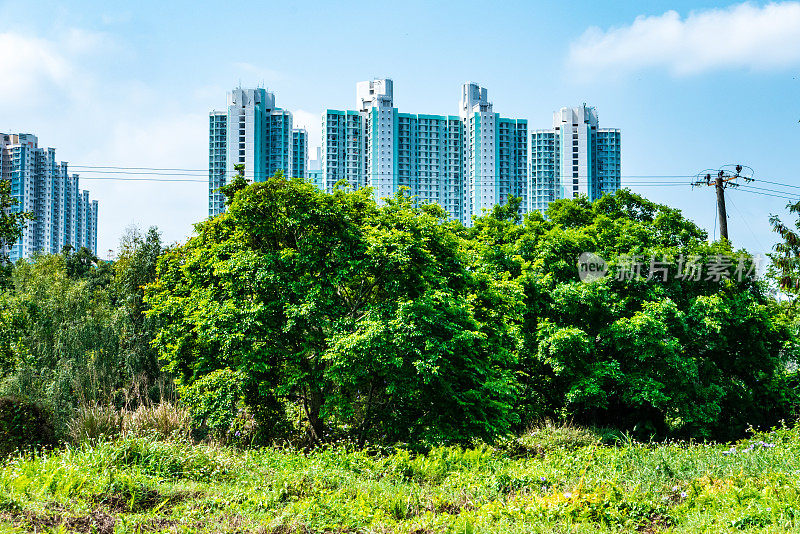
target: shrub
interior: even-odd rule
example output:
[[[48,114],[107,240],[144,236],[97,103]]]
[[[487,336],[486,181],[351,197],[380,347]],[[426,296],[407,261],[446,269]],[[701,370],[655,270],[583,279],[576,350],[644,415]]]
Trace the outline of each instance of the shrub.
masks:
[[[245,415],[243,383],[243,374],[229,369],[221,369],[210,373],[189,385],[179,388],[181,400],[188,408],[191,415],[192,425],[196,432],[195,437],[202,439],[208,436],[224,442],[232,441],[238,431],[241,437],[241,426],[245,426],[243,422],[237,422],[237,419]]]
[[[568,423],[555,423],[550,420],[545,420],[522,435],[500,444],[501,448],[513,456],[534,456],[557,450],[571,451],[600,443],[601,437],[595,432],[585,428],[574,426]]]
[[[0,398],[0,456],[6,456],[13,453],[19,449],[30,448],[39,448],[45,446],[51,446],[55,444],[54,432],[48,415],[42,407],[38,404],[19,397],[7,396]]]
[[[69,435],[73,443],[92,442],[100,439],[113,437],[119,434],[122,430],[123,417],[116,409],[110,406],[96,404],[94,405],[80,407],[76,412],[73,418],[68,425]]]
[[[132,434],[138,436],[149,434],[154,434],[164,439],[175,438],[188,438],[191,426],[191,416],[188,409],[170,402],[163,401],[156,405],[143,405],[134,411],[128,412],[123,416],[123,427],[126,434]]]

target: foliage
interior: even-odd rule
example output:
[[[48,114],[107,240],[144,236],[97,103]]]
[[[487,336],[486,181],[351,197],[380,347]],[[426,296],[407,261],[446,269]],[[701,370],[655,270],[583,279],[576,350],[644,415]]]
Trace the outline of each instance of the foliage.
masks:
[[[800,502],[796,473],[800,470],[800,428],[778,428],[726,444],[671,442],[657,444],[628,441],[613,446],[601,445],[590,429],[554,426],[533,429],[543,454],[511,458],[505,451],[485,445],[437,447],[421,455],[402,448],[383,454],[331,445],[306,453],[279,448],[242,451],[215,445],[193,445],[183,440],[162,441],[128,436],[115,441],[102,441],[43,454],[18,456],[0,466],[0,524],[10,532],[37,531],[106,521],[112,532],[175,531],[306,533],[338,532],[431,533],[628,532],[796,532]]]
[[[765,428],[797,415],[800,402],[797,341],[800,325],[795,305],[777,302],[773,290],[753,275],[751,257],[725,240],[716,243],[679,212],[624,190],[591,203],[585,198],[553,201],[546,215],[519,216],[519,198],[474,218],[469,228],[449,220],[440,206],[423,204],[403,191],[377,204],[370,189],[325,194],[306,181],[275,176],[264,183],[250,184],[241,175],[225,188],[227,212],[200,223],[186,244],[165,249],[157,229],[126,231],[115,263],[100,261],[84,248],[17,263],[0,295],[0,394],[29,397],[47,410],[58,438],[97,441],[114,434],[186,437],[191,416],[194,437],[242,447],[276,442],[315,447],[343,440],[362,448],[401,446],[416,450],[502,439],[514,454],[534,454],[560,435],[565,447],[585,445],[564,421],[608,427],[612,441],[625,431],[639,439],[674,437],[733,440],[751,426]],[[639,258],[641,276],[610,276],[588,284],[580,280],[576,263],[582,251],[598,254],[618,273],[628,259]],[[741,257],[742,278],[685,280],[687,257],[703,264],[727,255]],[[656,262],[665,262],[667,277],[657,277]],[[779,226],[790,248],[794,231]],[[523,439],[507,437],[534,427]],[[536,424],[545,419],[556,421],[551,427]]]
[[[48,415],[42,406],[23,398],[6,396],[0,398],[0,457],[4,458],[20,449],[33,449],[55,445],[55,437]]]
[[[164,393],[158,389],[162,382],[162,375],[156,351],[150,346],[158,324],[145,314],[147,307],[144,301],[144,287],[155,279],[156,265],[164,250],[157,227],[150,227],[145,235],[132,226],[121,239],[119,251],[114,266],[114,276],[111,285],[112,304],[117,308],[115,331],[116,336],[119,341],[120,362],[124,367],[125,375],[136,378],[138,387],[144,389],[141,395],[150,401],[158,401]]]
[[[800,227],[800,202],[786,206],[790,213],[798,217],[795,222],[795,229],[781,221],[778,215],[771,215],[770,220],[773,229],[783,240],[774,246],[775,253],[771,255],[772,263],[771,267],[773,276],[778,282],[779,286],[785,292],[796,295],[800,292],[800,236],[796,229]]]
[[[204,437],[210,433],[212,437],[222,441],[233,441],[237,434],[242,435],[236,420],[242,418],[246,408],[244,401],[244,384],[246,377],[244,373],[226,369],[219,369],[208,374],[188,385],[181,387],[179,391],[182,403],[187,406],[193,422],[193,427],[200,432],[200,437]]]
[[[726,439],[741,434],[749,424],[767,426],[789,415],[783,385],[796,348],[779,306],[769,296],[766,286],[747,273],[752,261],[745,251],[732,251],[727,242],[706,243],[706,234],[674,209],[652,203],[625,190],[591,203],[583,199],[555,201],[550,206],[547,219],[532,214],[519,226],[500,207],[470,228],[476,268],[512,277],[523,287],[526,308],[521,323],[519,375],[523,384],[522,419],[529,422],[547,416],[633,430],[640,437],[676,435]],[[704,276],[698,281],[678,278],[680,261],[695,256],[700,264],[724,256],[742,255],[745,276],[717,280]],[[575,262],[581,252],[594,252],[617,268],[622,268],[626,256],[640,258],[641,277],[609,276],[592,283],[580,282]],[[648,274],[651,260],[668,264],[667,280]]]
[[[84,248],[74,253],[69,247],[60,254],[35,257],[15,265],[11,277],[11,286],[0,294],[0,365],[2,393],[28,397],[43,404],[53,416],[53,423],[58,437],[69,437],[69,421],[79,408],[91,409],[95,404],[121,406],[157,399],[169,392],[154,351],[150,346],[155,324],[143,315],[142,286],[154,277],[155,264],[162,251],[157,230],[151,229],[146,238],[132,229],[123,240],[119,260],[115,263],[100,261]]]
[[[480,321],[477,297],[507,299],[507,290],[490,278],[477,278],[468,268],[459,237],[438,206],[417,206],[402,192],[379,208],[368,190],[324,194],[308,182],[276,176],[266,182],[254,184],[235,193],[226,213],[197,225],[197,234],[185,245],[169,251],[160,262],[157,280],[146,292],[151,317],[163,322],[154,343],[182,384],[188,385],[219,368],[243,371],[245,401],[259,419],[279,417],[296,406],[302,411],[310,444],[325,441],[331,435],[343,435],[359,440],[461,441],[507,432],[516,418],[511,408],[515,386],[510,365],[514,357],[505,344],[496,342],[490,325],[503,322],[502,306],[486,325]]]
[[[8,273],[5,269],[8,259],[8,253],[11,246],[18,240],[26,226],[28,221],[34,219],[33,213],[21,211],[18,207],[20,202],[12,195],[11,185],[11,181],[4,179],[0,181],[0,263],[4,269],[3,274]]]

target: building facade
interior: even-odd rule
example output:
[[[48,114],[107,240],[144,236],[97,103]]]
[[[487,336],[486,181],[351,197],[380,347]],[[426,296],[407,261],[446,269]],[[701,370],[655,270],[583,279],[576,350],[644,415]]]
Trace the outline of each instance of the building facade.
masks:
[[[97,255],[98,201],[89,199],[89,192],[79,188],[79,178],[77,174],[69,175],[67,162],[56,161],[55,149],[38,147],[38,138],[31,134],[0,134],[0,177],[11,183],[11,193],[18,203],[12,210],[32,213],[34,217],[27,225],[18,241],[13,244],[2,244],[11,261],[29,257],[35,253],[59,253],[66,245],[76,250],[85,247]]]
[[[405,187],[422,203],[439,203],[451,218],[470,226],[473,217],[513,196],[523,197],[520,213],[527,212],[528,133],[526,120],[502,118],[494,112],[487,96],[487,90],[474,83],[464,83],[458,115],[431,115],[400,113],[393,105],[393,82],[389,78],[357,83],[357,110],[326,110],[322,117],[322,142],[321,167],[325,191],[331,191],[341,182],[354,189],[366,186],[371,187],[378,202]]]
[[[621,165],[620,131],[616,129],[600,129],[596,108],[584,106],[562,109],[554,114],[552,130],[536,130],[531,133],[530,149],[529,196],[531,209],[544,213],[550,202],[560,198],[574,198],[585,195],[592,202],[607,193],[613,193],[621,187]]]
[[[237,172],[235,166],[244,164],[244,176],[250,182],[263,182],[279,171],[294,177],[307,177],[308,139],[306,130],[293,128],[293,117],[290,111],[276,107],[274,94],[262,88],[244,89],[240,87],[228,94],[228,111],[210,111],[209,116],[209,216],[214,216],[225,211],[224,196],[220,190]]]

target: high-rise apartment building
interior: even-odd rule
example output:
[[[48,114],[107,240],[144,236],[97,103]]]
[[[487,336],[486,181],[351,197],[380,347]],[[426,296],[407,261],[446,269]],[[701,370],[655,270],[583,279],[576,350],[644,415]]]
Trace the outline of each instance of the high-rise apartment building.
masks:
[[[279,171],[291,176],[307,177],[308,137],[305,130],[293,128],[292,112],[276,107],[274,94],[262,88],[250,89],[237,88],[228,95],[228,111],[211,111],[209,115],[209,217],[224,212],[224,196],[219,190],[236,173],[235,166],[243,163],[245,177],[250,182],[262,182]]]
[[[19,202],[12,210],[31,212],[35,218],[27,224],[19,240],[12,245],[3,244],[12,262],[36,253],[59,253],[66,245],[77,249],[85,247],[97,254],[98,201],[90,200],[88,191],[80,191],[78,174],[69,175],[67,162],[56,162],[54,148],[39,148],[36,136],[29,134],[0,134],[0,177],[10,182],[12,196]]]
[[[308,177],[309,166],[308,147],[308,134],[305,128],[296,128],[292,130],[292,148],[291,152],[292,156],[291,168],[293,177]]]
[[[389,78],[357,83],[357,111],[327,110],[322,117],[322,169],[325,190],[332,191],[341,180],[354,189],[371,186],[378,201],[406,186],[421,203],[432,202],[440,204],[452,218],[470,226],[472,217],[515,195],[523,198],[521,213],[527,212],[527,121],[522,119],[505,119],[494,113],[485,89],[472,82],[463,85],[459,115],[430,115],[399,113],[393,105],[393,82]]]
[[[596,108],[584,106],[574,108],[564,108],[554,113],[553,130],[536,130],[531,133],[529,196],[531,209],[544,213],[550,202],[560,198],[573,198],[583,195],[593,201],[608,193],[612,193],[621,187],[620,148],[620,131],[616,129],[599,129]]]

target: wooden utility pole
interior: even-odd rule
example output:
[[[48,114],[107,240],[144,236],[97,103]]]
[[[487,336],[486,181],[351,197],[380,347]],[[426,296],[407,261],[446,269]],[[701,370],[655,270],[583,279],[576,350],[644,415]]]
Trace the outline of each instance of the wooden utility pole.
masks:
[[[720,232],[720,236],[728,240],[727,218],[724,192],[723,171],[719,171],[715,183]]]
[[[692,183],[692,186],[715,186],[716,192],[717,206],[720,230],[720,237],[729,240],[725,199],[725,190],[728,186],[733,187],[737,187],[740,185],[734,181],[741,177],[748,182],[753,181],[752,176],[752,169],[738,165],[733,166],[726,166],[716,172],[716,176],[713,180],[711,173],[699,174],[696,181]],[[744,175],[742,173],[743,169],[746,169]],[[733,167],[728,171],[725,169]]]

